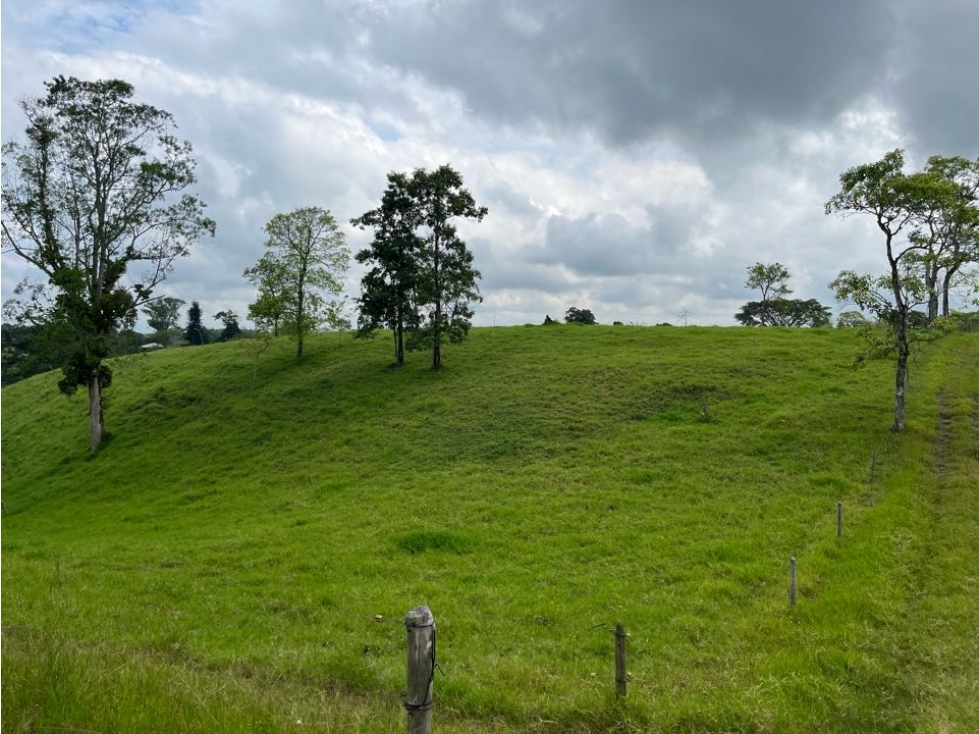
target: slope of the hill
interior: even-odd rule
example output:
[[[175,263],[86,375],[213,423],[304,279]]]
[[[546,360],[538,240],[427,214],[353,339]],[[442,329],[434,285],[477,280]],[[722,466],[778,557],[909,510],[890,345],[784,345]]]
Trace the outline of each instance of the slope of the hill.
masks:
[[[399,731],[404,662],[402,617],[409,608],[427,602],[439,620],[439,655],[448,676],[436,678],[442,731],[955,731],[976,724],[977,459],[979,342],[967,335],[952,336],[922,352],[913,365],[909,431],[890,435],[891,365],[851,368],[859,337],[846,331],[552,326],[475,329],[468,344],[446,350],[444,370],[432,372],[419,352],[404,369],[388,369],[389,343],[320,335],[299,364],[285,341],[258,355],[254,341],[165,351],[118,361],[106,415],[112,439],[94,459],[86,455],[85,399],[59,397],[54,374],[33,378],[2,390],[3,570],[3,730],[68,725],[95,731],[205,731]],[[612,639],[603,626],[619,619],[632,632],[628,706],[611,704]],[[785,572],[790,555],[799,559],[799,605],[788,608]],[[836,539],[835,501],[843,501],[845,533]]]

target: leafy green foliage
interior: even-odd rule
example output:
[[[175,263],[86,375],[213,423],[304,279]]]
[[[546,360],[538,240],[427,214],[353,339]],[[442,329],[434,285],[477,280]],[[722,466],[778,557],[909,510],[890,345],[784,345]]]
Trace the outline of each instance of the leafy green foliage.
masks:
[[[243,274],[258,290],[258,300],[248,305],[249,317],[261,331],[270,332],[273,337],[278,336],[289,311],[290,288],[287,263],[270,253],[265,253],[254,266],[246,269]]]
[[[784,297],[792,292],[786,283],[790,276],[788,269],[780,263],[767,264],[756,263],[749,267],[745,287],[760,290],[763,299],[746,303],[735,316],[736,320],[743,325],[754,326],[816,327],[830,325],[830,310],[814,299],[788,299]]]
[[[748,288],[760,290],[763,304],[772,299],[780,299],[792,292],[786,284],[790,276],[788,269],[780,263],[766,264],[758,262],[748,268],[748,277],[745,284]]]
[[[837,320],[837,328],[858,328],[868,326],[870,322],[865,315],[858,311],[849,310],[841,313]]]
[[[477,206],[470,192],[464,188],[462,176],[450,166],[444,165],[431,172],[418,168],[413,172],[411,189],[420,215],[420,223],[427,231],[423,245],[422,275],[418,282],[418,301],[423,306],[422,319],[411,335],[412,346],[428,346],[432,352],[432,366],[435,370],[441,366],[441,347],[444,342],[459,343],[466,339],[473,314],[472,303],[481,301],[477,283],[481,275],[475,268],[473,254],[458,235],[453,220],[460,218],[481,221],[488,211],[486,207]]]
[[[826,214],[862,214],[872,216],[883,235],[888,271],[880,277],[843,270],[831,284],[838,300],[852,303],[873,314],[892,331],[896,363],[894,431],[903,431],[905,426],[905,398],[915,307],[934,299],[934,277],[926,266],[934,258],[933,239],[921,233],[926,226],[934,233],[933,224],[950,211],[956,219],[964,208],[975,207],[963,195],[961,185],[934,169],[905,175],[903,150],[895,150],[886,154],[880,161],[851,168],[840,175],[841,190],[825,204]]]
[[[431,349],[432,368],[441,367],[441,348],[443,343],[459,343],[465,340],[471,325],[473,303],[481,300],[477,284],[480,274],[475,268],[473,255],[459,236],[453,221],[459,218],[481,221],[487,213],[486,207],[477,206],[470,192],[464,188],[462,176],[450,166],[444,165],[431,172],[419,167],[410,175],[391,172],[381,206],[352,221],[356,226],[375,228],[375,237],[370,248],[358,254],[358,261],[372,266],[362,280],[360,331],[362,335],[371,333],[383,325],[392,328],[395,341],[395,365],[403,364],[406,334],[408,349]]]
[[[214,317],[221,321],[223,325],[223,329],[220,337],[220,341],[229,341],[237,338],[241,335],[241,331],[237,315],[233,310],[219,311]]]
[[[369,268],[361,280],[361,294],[358,300],[358,331],[360,336],[369,336],[382,327],[390,329],[394,339],[394,365],[404,364],[405,348],[404,334],[419,328],[421,322],[420,307],[416,296],[423,270],[423,253],[424,239],[415,232],[421,223],[421,215],[413,190],[413,182],[405,173],[389,172],[388,185],[382,197],[381,206],[351,221],[355,226],[374,229],[374,237],[370,246],[357,254],[356,260]]]
[[[102,389],[108,386],[111,372],[104,360],[110,355],[109,334],[134,322],[137,307],[151,299],[153,288],[167,276],[175,259],[188,253],[191,243],[215,230],[214,222],[203,215],[203,204],[194,196],[179,193],[195,182],[191,146],[172,137],[173,116],[152,106],[133,102],[133,86],[119,80],[86,81],[60,76],[46,84],[46,97],[25,100],[19,105],[27,119],[26,141],[11,141],[3,145],[3,247],[37,267],[55,293],[51,307],[29,315],[31,322],[52,324],[70,340],[70,353],[59,388],[68,396],[84,385],[89,391],[90,448],[94,451],[101,443],[103,427]],[[146,264],[142,282],[130,282],[125,277],[130,264]],[[166,204],[169,197],[178,195],[177,202]],[[36,303],[24,302],[23,307],[30,310]]]
[[[320,293],[338,294],[342,289],[342,278],[348,267],[350,254],[345,242],[345,237],[331,213],[319,207],[304,207],[285,214],[277,214],[265,226],[267,252],[254,268],[245,271],[245,275],[259,286],[259,299],[248,307],[250,315],[261,328],[271,326],[277,331],[280,324],[297,338],[297,359],[303,357],[305,337],[326,322],[330,306]]]
[[[909,254],[909,258],[921,272],[927,296],[927,316],[929,323],[934,323],[940,314],[946,317],[950,315],[949,299],[950,291],[958,281],[968,279],[976,270],[968,271],[968,267],[979,262],[979,159],[973,162],[960,157],[932,156],[923,172],[931,178],[939,192],[929,197],[909,239],[916,246]]]
[[[161,334],[166,334],[178,326],[181,308],[186,304],[183,300],[168,296],[152,300],[143,307],[143,312],[147,317],[147,323],[155,331]]]
[[[803,300],[795,299],[775,298],[764,302],[754,301],[746,303],[735,316],[736,320],[743,325],[752,326],[820,327],[829,325],[831,321],[831,313],[829,308],[824,306],[814,299]]]
[[[570,307],[565,314],[565,323],[571,323],[589,325],[595,325],[597,321],[592,311],[588,309],[580,309],[576,307]]]
[[[184,331],[184,337],[188,344],[194,346],[199,346],[210,343],[210,332],[202,325],[202,310],[198,301],[192,301],[188,314],[188,320],[187,325]]]
[[[34,375],[58,369],[68,361],[70,352],[54,325],[4,324],[2,326],[2,384],[7,385]]]

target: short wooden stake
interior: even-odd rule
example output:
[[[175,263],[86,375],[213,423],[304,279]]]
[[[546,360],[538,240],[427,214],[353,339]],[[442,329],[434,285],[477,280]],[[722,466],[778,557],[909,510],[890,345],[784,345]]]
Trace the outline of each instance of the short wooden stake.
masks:
[[[409,734],[432,734],[433,681],[436,662],[435,657],[435,640],[436,632],[435,619],[428,606],[422,605],[408,612],[405,618],[405,624],[407,632],[407,692],[404,705],[407,711],[407,729]]]
[[[796,604],[797,595],[796,576],[796,559],[793,555],[790,560],[790,576],[789,595],[790,605],[794,607]]]
[[[621,622],[617,622],[615,630],[615,668],[616,696],[623,699],[626,695],[628,678],[627,669],[627,634],[622,626]]]
[[[838,500],[836,504],[837,516],[837,537],[842,537],[842,502]]]

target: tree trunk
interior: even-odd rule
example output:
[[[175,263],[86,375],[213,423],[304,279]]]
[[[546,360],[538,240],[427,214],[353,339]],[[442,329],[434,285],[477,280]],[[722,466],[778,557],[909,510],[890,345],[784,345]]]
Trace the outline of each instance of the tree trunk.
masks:
[[[928,296],[928,321],[931,325],[937,320],[939,313],[938,271],[938,266],[927,265],[926,269],[925,278],[925,283]]]
[[[101,394],[101,387],[98,376],[96,375],[90,378],[88,387],[89,401],[90,450],[93,452],[99,448],[103,438],[103,414]]]
[[[395,337],[396,358],[395,362],[398,367],[404,364],[404,331],[402,323],[398,322]]]
[[[442,299],[440,261],[440,246],[441,232],[437,227],[433,234],[433,259],[435,314],[433,327],[433,350],[432,369],[439,369],[441,362],[441,354],[440,350],[441,340],[441,313]]]
[[[898,358],[897,363],[895,389],[895,416],[892,431],[897,432],[903,432],[905,428],[906,416],[906,407],[905,403],[909,352],[910,352],[906,331],[906,324],[898,324],[897,344]]]
[[[950,311],[949,304],[949,294],[951,282],[961,265],[956,265],[953,267],[949,267],[944,274],[942,284],[942,315],[946,317],[949,316]]]
[[[891,272],[891,283],[895,307],[893,325],[897,346],[898,356],[895,385],[895,416],[892,428],[893,432],[902,432],[905,427],[905,396],[906,390],[908,357],[910,352],[907,332],[910,307],[905,298],[900,277],[898,260],[893,255],[892,244],[894,233],[879,221],[877,222],[886,235],[886,250]],[[930,292],[934,292],[933,287]]]
[[[297,345],[297,360],[301,359],[303,355],[304,335],[306,326],[304,316],[305,278],[306,268],[305,263],[301,264],[298,276],[296,293],[297,297],[296,319]]]

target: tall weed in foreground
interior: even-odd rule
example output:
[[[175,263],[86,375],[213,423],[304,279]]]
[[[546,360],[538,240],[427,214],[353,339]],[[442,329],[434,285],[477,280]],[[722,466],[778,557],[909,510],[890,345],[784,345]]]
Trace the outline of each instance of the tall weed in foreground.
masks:
[[[395,701],[362,697],[343,690],[322,689],[262,671],[258,674],[240,669],[215,669],[167,661],[166,654],[151,655],[69,640],[57,634],[40,634],[19,628],[6,628],[3,641],[2,730],[6,732],[72,731],[79,732],[211,732],[218,734],[300,732],[401,731],[401,717]]]

